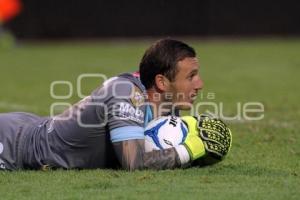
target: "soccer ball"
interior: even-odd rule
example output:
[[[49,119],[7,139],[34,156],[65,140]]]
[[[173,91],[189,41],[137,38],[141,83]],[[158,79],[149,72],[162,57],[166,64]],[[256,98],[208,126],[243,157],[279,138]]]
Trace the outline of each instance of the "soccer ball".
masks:
[[[157,119],[152,120],[147,126],[144,133],[145,135],[145,151],[147,152],[155,150],[165,149],[169,148],[174,147],[182,143],[185,139],[187,135],[188,131],[188,129],[186,125],[179,117],[173,116],[165,116]]]

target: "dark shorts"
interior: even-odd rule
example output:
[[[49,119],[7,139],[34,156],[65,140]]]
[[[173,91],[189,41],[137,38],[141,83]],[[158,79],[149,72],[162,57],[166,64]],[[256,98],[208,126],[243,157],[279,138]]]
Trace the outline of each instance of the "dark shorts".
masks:
[[[29,113],[23,113],[17,112],[19,113],[8,113],[0,114],[0,170],[14,170],[19,169],[22,164],[22,147],[21,149],[22,143],[22,139],[25,133],[24,131],[24,127],[40,119],[41,118],[37,116]]]

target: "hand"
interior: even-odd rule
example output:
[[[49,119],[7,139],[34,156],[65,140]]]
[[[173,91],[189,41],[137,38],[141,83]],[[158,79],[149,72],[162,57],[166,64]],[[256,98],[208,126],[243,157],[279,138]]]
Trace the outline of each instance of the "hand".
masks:
[[[232,140],[232,135],[230,129],[221,120],[214,118],[211,117],[207,115],[201,115],[199,116],[198,117],[198,121],[197,126],[199,130],[199,135],[203,142],[206,150],[211,156],[220,160],[229,152],[231,146]]]
[[[199,136],[199,130],[197,126],[198,122],[196,118],[191,116],[185,116],[180,118],[185,122],[188,127],[188,133],[185,140],[184,140],[183,144],[186,148],[189,154],[191,160],[193,161],[199,158],[204,155],[205,155],[206,151],[205,150],[204,144]]]

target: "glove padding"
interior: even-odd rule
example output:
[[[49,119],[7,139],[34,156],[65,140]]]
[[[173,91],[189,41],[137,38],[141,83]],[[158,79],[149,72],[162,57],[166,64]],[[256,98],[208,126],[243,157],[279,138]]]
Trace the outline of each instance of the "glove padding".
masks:
[[[198,121],[197,120],[195,117],[189,116],[183,116],[185,117],[181,117],[181,118],[188,128],[188,133],[183,143],[183,144],[186,148],[187,149],[191,160],[193,161],[201,157],[206,154],[205,148],[203,142],[199,136],[199,130],[197,126]]]
[[[232,137],[230,129],[220,120],[203,114],[199,116],[198,117],[198,121],[197,126],[199,130],[199,135],[203,142],[206,150],[209,155],[220,160],[229,152],[231,145],[232,141]]]

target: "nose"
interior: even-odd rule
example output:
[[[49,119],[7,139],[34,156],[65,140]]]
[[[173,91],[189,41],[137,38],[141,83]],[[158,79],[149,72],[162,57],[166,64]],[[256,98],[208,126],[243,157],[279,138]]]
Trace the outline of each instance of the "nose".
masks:
[[[203,81],[199,75],[198,76],[198,77],[196,81],[194,87],[195,85],[195,90],[201,90],[202,89],[204,85]]]

